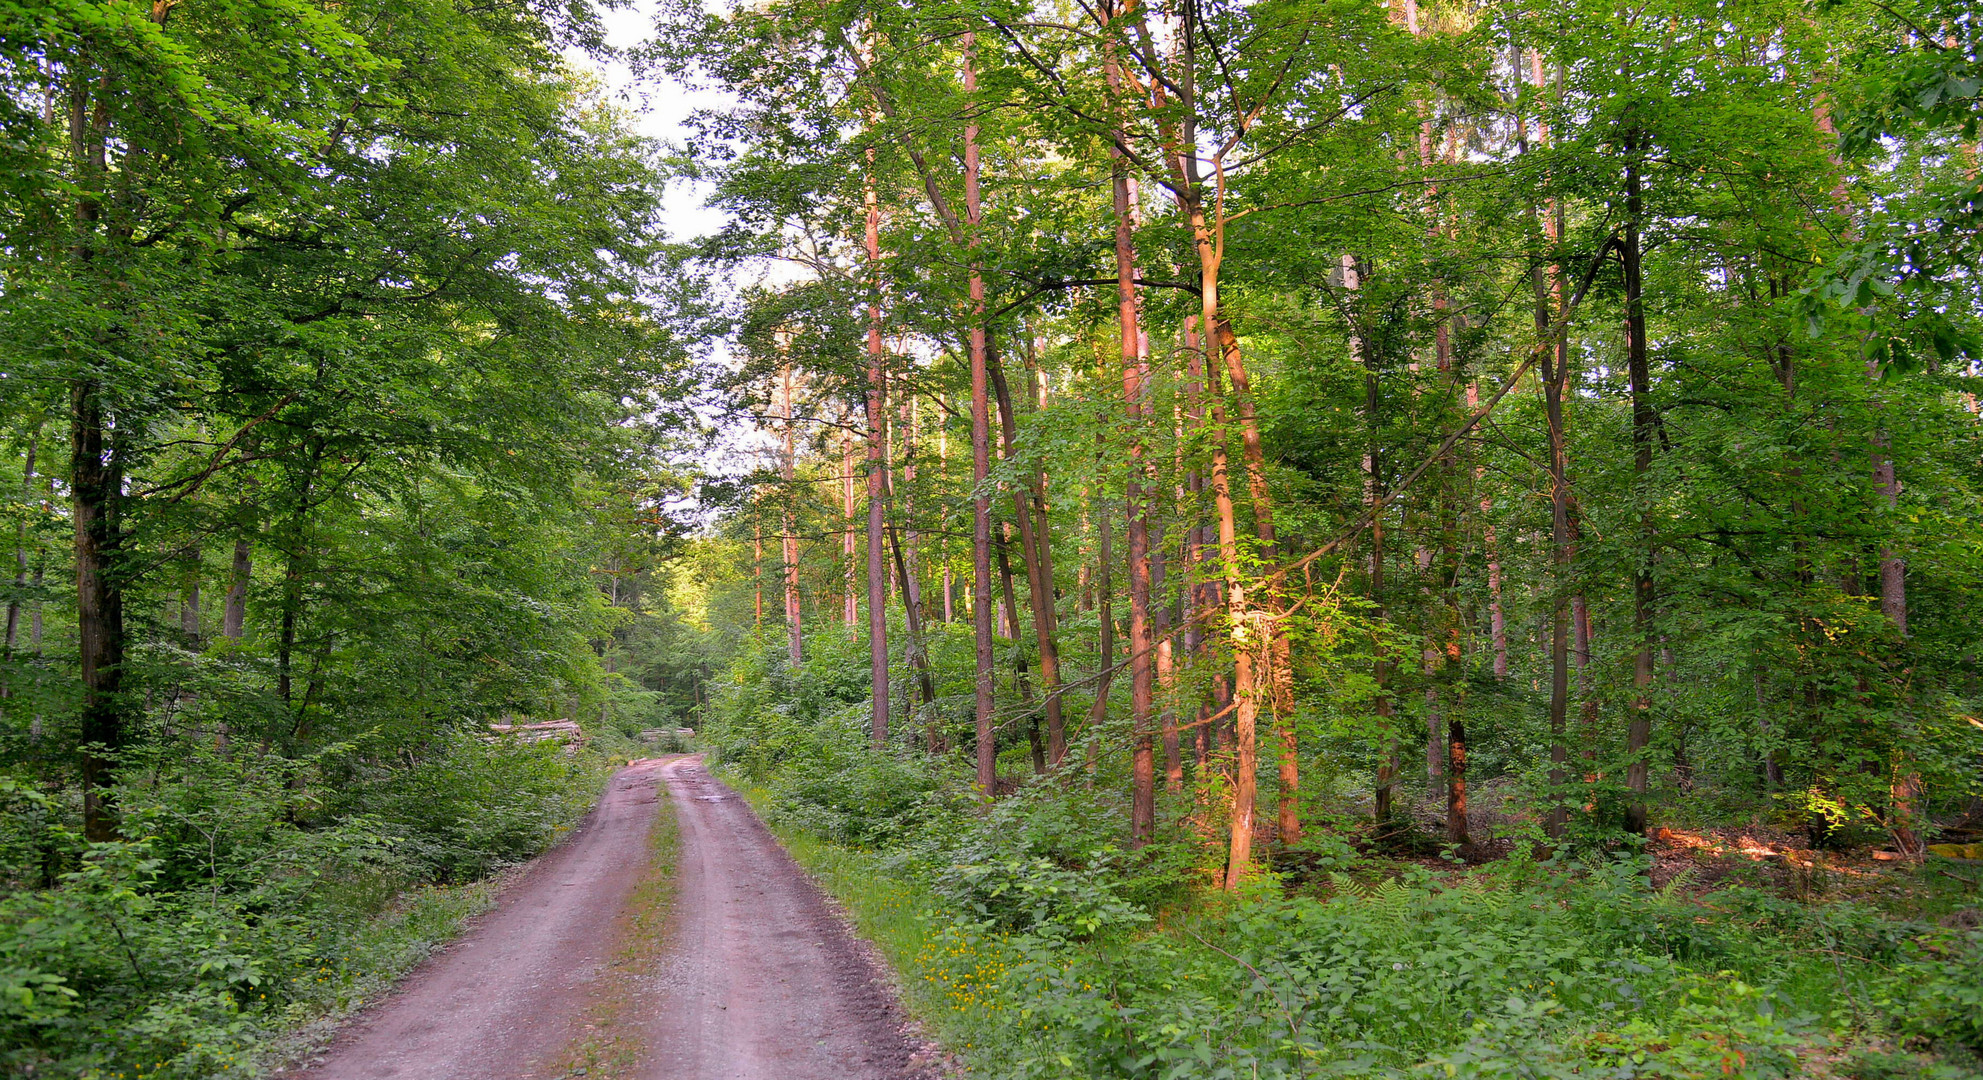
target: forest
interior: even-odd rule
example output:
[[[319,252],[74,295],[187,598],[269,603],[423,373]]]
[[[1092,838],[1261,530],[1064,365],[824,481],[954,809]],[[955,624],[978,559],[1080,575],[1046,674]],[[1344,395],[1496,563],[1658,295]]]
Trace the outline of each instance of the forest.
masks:
[[[993,1077],[1983,1077],[1983,667],[1972,622],[1983,587],[1983,20],[1955,0],[1162,0],[661,2],[638,46],[615,46],[588,0],[10,0],[0,18],[0,496],[10,548],[0,700],[0,1074],[27,1077],[256,1077],[288,1061],[486,908],[509,872],[571,832],[612,773],[683,729],[892,965],[903,1002],[961,1075]],[[652,138],[592,64],[609,60],[647,92],[712,99],[673,140]],[[667,188],[704,195],[724,226],[677,236],[659,211]]]

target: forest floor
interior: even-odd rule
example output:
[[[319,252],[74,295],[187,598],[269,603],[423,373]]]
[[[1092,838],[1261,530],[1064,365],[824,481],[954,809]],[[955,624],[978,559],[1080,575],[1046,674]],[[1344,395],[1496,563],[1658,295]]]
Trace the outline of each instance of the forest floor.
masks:
[[[314,1080],[556,1080],[580,1076],[663,1080],[895,1080],[917,1074],[927,1048],[913,1035],[869,948],[851,936],[841,917],[735,793],[708,775],[699,756],[641,760],[616,774],[600,803],[567,841],[536,861],[457,942],[422,965],[394,992],[347,1024],[324,1050],[285,1075]]]

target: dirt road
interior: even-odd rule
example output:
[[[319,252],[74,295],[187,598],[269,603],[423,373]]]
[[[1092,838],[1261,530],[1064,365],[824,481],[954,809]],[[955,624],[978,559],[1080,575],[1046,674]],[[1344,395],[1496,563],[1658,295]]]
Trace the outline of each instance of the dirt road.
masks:
[[[735,793],[709,777],[698,758],[638,762],[615,776],[604,799],[571,838],[538,861],[465,936],[415,971],[396,992],[362,1014],[298,1074],[311,1080],[550,1080],[575,1074],[574,1042],[595,1032],[588,1011],[610,996],[637,1046],[588,1074],[635,1080],[897,1080],[910,1074],[911,1045],[890,994],[820,894]],[[675,896],[655,962],[632,974],[615,968],[628,954],[621,941],[653,859],[649,837],[662,789],[673,801],[679,832]]]

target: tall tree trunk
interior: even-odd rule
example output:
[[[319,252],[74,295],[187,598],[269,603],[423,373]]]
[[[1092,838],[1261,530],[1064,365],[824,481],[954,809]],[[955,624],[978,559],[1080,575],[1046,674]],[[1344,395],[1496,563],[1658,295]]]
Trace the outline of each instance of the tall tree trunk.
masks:
[[[1034,612],[1036,632],[1040,639],[1042,681],[1047,695],[1048,761],[1050,767],[1057,768],[1066,756],[1067,748],[1058,647],[1058,612],[1047,493],[1047,477],[1041,469],[1029,474],[1032,517],[1032,559],[1028,562],[1029,586],[1034,592]],[[1037,366],[1030,349],[1025,355],[1025,372],[1031,394]],[[1035,407],[1044,409],[1047,403],[1047,387],[1043,372],[1040,376]]]
[[[1627,734],[1628,831],[1643,836],[1647,826],[1648,763],[1645,759],[1651,728],[1651,688],[1654,676],[1655,644],[1652,626],[1654,527],[1650,507],[1651,492],[1646,490],[1652,466],[1655,418],[1650,397],[1648,353],[1643,295],[1640,228],[1643,211],[1640,175],[1641,135],[1631,128],[1624,139],[1626,200],[1623,249],[1628,375],[1630,386],[1635,479],[1640,503],[1641,546],[1633,581],[1634,691]]]
[[[1013,642],[1014,687],[1027,720],[1027,734],[1035,775],[1046,772],[1046,749],[1038,711],[1033,708],[1034,697],[1030,686],[1028,662],[1021,640],[1017,603],[1008,551],[1009,541],[1008,527],[1002,523],[995,546],[1003,603],[1007,615],[1005,630]]]
[[[127,706],[121,693],[125,638],[123,611],[122,528],[119,511],[123,480],[117,435],[105,410],[103,385],[90,375],[83,375],[70,386],[70,482],[76,563],[79,667],[84,692],[80,728],[84,831],[88,841],[114,840],[116,829],[114,808],[105,789],[113,779],[117,753],[125,743]],[[106,188],[109,103],[91,100],[97,82],[86,69],[73,73],[68,89],[68,134],[78,196],[74,209],[74,240],[69,253],[77,271],[86,273],[96,260],[102,206],[96,193]]]
[[[100,385],[91,379],[78,380],[71,392],[71,470],[78,604],[78,648],[84,696],[80,734],[85,836],[91,841],[108,841],[116,837],[115,811],[105,788],[112,781],[118,753],[125,744],[127,706],[121,693],[125,638],[123,611],[122,532],[117,508],[122,486],[119,457],[103,406]]]
[[[1260,650],[1258,623],[1247,608],[1227,452],[1223,435],[1226,419],[1217,366],[1206,362],[1213,431],[1211,477],[1218,524],[1218,541],[1234,667],[1233,683],[1235,758],[1225,889],[1237,890],[1250,870],[1256,796],[1258,689],[1255,678],[1256,653]],[[1205,299],[1202,317],[1209,326],[1216,318],[1213,299]]]
[[[798,540],[796,529],[794,390],[794,370],[787,364],[781,375],[783,418],[782,478],[785,482],[781,500],[782,540],[782,558],[785,618],[788,638],[788,654],[791,665],[799,665],[803,658],[801,595],[799,585]]]
[[[1553,576],[1550,627],[1551,680],[1549,706],[1551,808],[1546,815],[1545,828],[1551,838],[1560,839],[1568,822],[1564,795],[1568,760],[1567,725],[1569,690],[1569,594],[1573,586],[1572,552],[1566,438],[1563,416],[1564,374],[1568,364],[1567,347],[1559,341],[1557,347],[1545,349],[1542,368],[1548,441],[1552,523],[1551,542]],[[1547,334],[1550,323],[1542,268],[1535,271],[1538,328]]]
[[[938,532],[937,549],[941,566],[941,593],[942,621],[949,623],[955,621],[955,587],[953,571],[947,552],[947,529]],[[948,421],[949,411],[946,406],[939,413],[940,424],[938,434],[939,475],[948,475]],[[943,398],[939,395],[939,406],[944,405]]]
[[[1103,46],[1104,72],[1119,126],[1110,145],[1118,322],[1124,413],[1129,437],[1126,500],[1127,565],[1130,597],[1129,656],[1131,694],[1132,772],[1131,844],[1138,848],[1149,842],[1154,828],[1154,743],[1155,639],[1152,612],[1147,449],[1143,437],[1147,373],[1139,308],[1134,243],[1137,192],[1120,145],[1126,142],[1127,90],[1113,38]],[[1118,17],[1131,13],[1126,5],[1115,12]]]
[[[1092,734],[1106,721],[1115,665],[1112,561],[1113,557],[1112,511],[1105,501],[1095,507],[1095,531],[1097,550],[1096,568],[1089,579],[1093,582],[1098,616],[1098,666],[1088,724]],[[1090,737],[1088,751],[1088,767],[1093,770],[1099,750],[1096,740]],[[1098,448],[1105,449],[1105,436],[1098,436]],[[1096,467],[1101,468],[1099,452]]]
[[[905,647],[906,660],[917,673],[917,687],[921,703],[925,706],[933,704],[935,697],[934,683],[926,652],[922,608],[918,585],[908,568],[900,539],[892,525],[887,529],[887,537],[904,597],[905,621],[908,637]],[[935,739],[935,729],[931,728],[931,739]],[[932,740],[931,749],[936,749]]]
[[[867,517],[866,521],[868,626],[872,692],[871,740],[877,752],[886,745],[890,702],[886,590],[887,573],[884,561],[883,533],[886,522],[887,453],[885,423],[886,365],[879,292],[881,272],[879,241],[880,213],[872,175],[873,147],[868,148],[870,172],[865,185],[866,216],[865,231],[866,253],[871,274],[866,343],[868,364],[865,400]],[[904,565],[902,594],[911,640],[912,658],[920,639],[916,599]]]
[[[1203,629],[1217,603],[1213,595],[1214,586],[1205,571],[1211,545],[1201,514],[1206,480],[1197,467],[1198,459],[1194,453],[1186,478],[1188,497],[1182,566],[1188,575],[1187,614],[1183,645],[1187,656],[1196,661],[1203,657],[1209,640]],[[1197,316],[1187,316],[1184,327],[1184,354],[1187,365],[1185,416],[1192,437],[1203,440],[1206,416],[1203,401],[1205,364],[1197,330]],[[1194,728],[1195,764],[1202,779],[1216,741],[1212,720],[1216,712],[1209,693],[1200,697]]]
[[[1551,673],[1549,706],[1551,807],[1545,815],[1545,830],[1552,839],[1561,839],[1567,825],[1567,808],[1563,800],[1568,764],[1567,723],[1570,682],[1569,627],[1569,598],[1573,585],[1570,489],[1567,472],[1567,438],[1563,409],[1569,361],[1567,336],[1557,332],[1553,342],[1552,296],[1557,320],[1567,318],[1559,264],[1539,264],[1531,271],[1535,323],[1543,349],[1541,369],[1546,416],[1551,505],[1551,606],[1548,624]],[[1561,206],[1552,200],[1550,209],[1536,212],[1545,237],[1552,247],[1562,238]],[[1531,52],[1528,74],[1533,87],[1545,87],[1543,59],[1540,50]],[[1527,153],[1528,137],[1523,118],[1517,115],[1519,152]],[[1547,131],[1538,125],[1537,138],[1547,143]]]
[[[1145,491],[1146,449],[1142,437],[1146,369],[1142,353],[1133,243],[1133,191],[1124,162],[1118,157],[1113,167],[1118,320],[1124,411],[1130,438],[1126,484],[1127,546],[1130,610],[1128,641],[1131,696],[1132,766],[1131,844],[1137,848],[1149,842],[1154,826],[1154,637],[1151,619],[1151,578],[1148,503]],[[1112,58],[1109,62],[1111,84],[1120,81]]]
[[[973,608],[975,647],[975,698],[977,778],[983,800],[995,798],[996,760],[994,701],[990,504],[987,489],[990,465],[990,414],[985,316],[985,284],[975,254],[982,211],[977,123],[973,114],[964,129],[964,180],[968,242],[974,253],[969,280],[971,315],[969,350],[971,393],[970,415],[973,464]],[[965,94],[974,98],[977,91],[974,32],[963,35]]]
[[[1169,187],[1189,228],[1198,268],[1201,322],[1207,351],[1206,367],[1215,388],[1220,366],[1232,385],[1232,406],[1239,420],[1243,454],[1262,558],[1270,560],[1276,555],[1276,536],[1258,421],[1238,339],[1225,314],[1219,287],[1225,244],[1223,156],[1215,155],[1209,207],[1197,131],[1196,35],[1194,21],[1187,17],[1177,37],[1173,78],[1153,89],[1159,104],[1167,104],[1166,93],[1176,93],[1176,120],[1158,120],[1165,161],[1174,182]],[[1262,612],[1250,612],[1240,577],[1242,571],[1225,447],[1215,440],[1214,480],[1215,502],[1220,500],[1221,558],[1234,652],[1234,726],[1237,754],[1227,888],[1237,888],[1250,865],[1257,759],[1256,728],[1261,691],[1271,696],[1284,721],[1291,721],[1290,701],[1282,700],[1292,682],[1279,676],[1288,658],[1284,626],[1271,591]],[[1281,831],[1284,838],[1300,833],[1291,796],[1299,777],[1293,730],[1284,722],[1279,726],[1283,797]],[[1224,428],[1224,393],[1212,388],[1216,428]],[[1265,663],[1267,678],[1262,687],[1255,669],[1256,654]],[[1136,6],[1127,11],[1140,28],[1144,11]]]
[[[1237,414],[1260,559],[1271,564],[1278,552],[1271,493],[1266,481],[1263,443],[1237,335],[1219,307],[1218,280],[1225,240],[1222,222],[1213,232],[1214,240],[1208,249],[1201,245],[1201,278],[1206,322],[1213,327]],[[1299,841],[1301,833],[1298,808],[1299,766],[1297,737],[1293,725],[1291,650],[1286,630],[1284,598],[1271,589],[1261,597],[1261,658],[1266,678],[1263,689],[1273,708],[1274,731],[1279,750],[1277,834],[1284,844]]]
[[[1369,596],[1372,622],[1379,632],[1372,672],[1375,695],[1373,710],[1384,733],[1385,747],[1375,776],[1373,820],[1380,833],[1388,833],[1395,810],[1395,790],[1401,766],[1398,756],[1396,734],[1389,729],[1394,707],[1388,691],[1391,661],[1381,637],[1387,621],[1385,573],[1387,560],[1385,514],[1388,493],[1384,478],[1382,431],[1380,358],[1361,333],[1352,332],[1351,349],[1365,368],[1364,416],[1366,445],[1364,459],[1365,485],[1364,498],[1370,520],[1370,551]],[[1340,270],[1342,286],[1352,296],[1361,289],[1361,266],[1354,256],[1344,255]],[[1353,311],[1353,322],[1360,317],[1360,311]]]
[[[1175,700],[1175,659],[1172,634],[1172,607],[1165,600],[1167,563],[1162,544],[1152,544],[1150,556],[1153,599],[1152,619],[1155,644],[1155,673],[1160,695],[1158,722],[1162,740],[1165,789],[1174,794],[1183,789],[1183,770],[1178,719]]]
[[[1036,517],[1028,495],[1040,500],[1043,487],[1036,471],[1029,473],[1029,485],[1012,489],[1014,510],[1025,568],[1039,663],[1047,731],[1045,753],[1047,763],[1056,767],[1066,751],[1050,565],[1045,550],[1048,543],[1043,512]],[[1012,397],[996,349],[987,349],[987,363],[1001,422],[1000,438],[1003,455],[1008,460],[1015,456],[1016,420]],[[1018,637],[1015,608],[1014,640]]]

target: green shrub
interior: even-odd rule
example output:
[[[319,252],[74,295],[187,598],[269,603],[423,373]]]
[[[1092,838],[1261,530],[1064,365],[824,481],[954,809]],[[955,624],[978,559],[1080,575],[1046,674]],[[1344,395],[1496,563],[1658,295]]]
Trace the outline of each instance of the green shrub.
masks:
[[[415,888],[425,882],[461,880],[534,855],[569,830],[595,797],[602,767],[553,745],[494,742],[459,735],[428,748],[430,756],[413,765],[372,760],[348,744],[297,760],[244,752],[229,757],[200,742],[162,745],[126,761],[118,799],[125,842],[84,843],[45,794],[9,779],[0,789],[2,851],[61,868],[52,888],[22,887],[0,894],[0,1073],[26,1076],[221,1078],[255,1075],[258,1049],[284,1027],[353,1006],[452,932],[483,897],[482,891]],[[9,872],[18,882],[31,869],[17,864]]]

